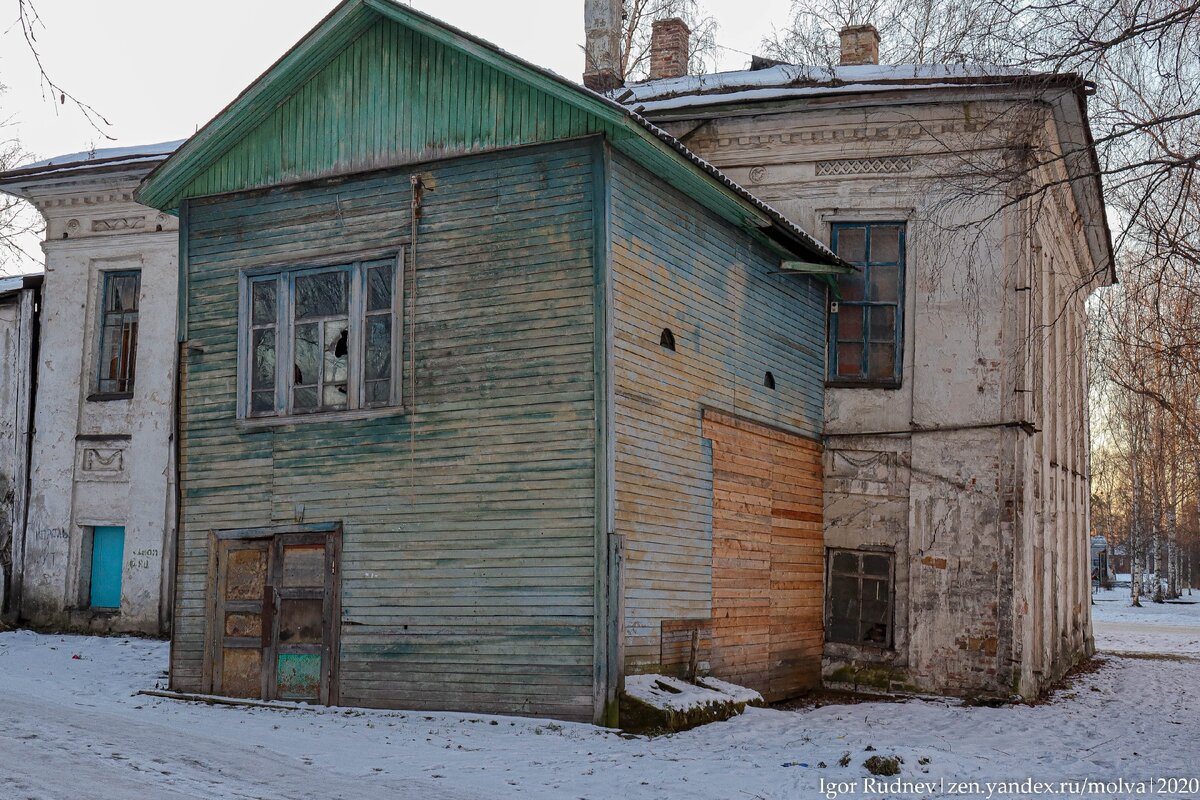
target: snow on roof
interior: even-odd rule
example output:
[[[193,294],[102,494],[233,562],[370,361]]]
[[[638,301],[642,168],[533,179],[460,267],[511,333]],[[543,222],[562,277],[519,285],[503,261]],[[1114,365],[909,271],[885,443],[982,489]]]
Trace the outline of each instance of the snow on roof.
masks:
[[[62,155],[20,166],[18,170],[31,170],[49,167],[71,165],[83,165],[89,162],[122,163],[159,158],[172,154],[185,140],[180,139],[161,143],[95,149]]]
[[[5,277],[0,277],[0,296],[4,296],[31,287],[39,285],[42,279],[42,273],[31,273]]]
[[[886,91],[898,88],[949,88],[965,83],[973,85],[1010,82],[1017,77],[1038,75],[1027,71],[991,65],[884,65],[806,66],[785,64],[757,70],[743,70],[646,82],[616,89],[610,95],[621,102],[640,111],[662,111],[699,105],[779,99],[837,93],[853,93]]]

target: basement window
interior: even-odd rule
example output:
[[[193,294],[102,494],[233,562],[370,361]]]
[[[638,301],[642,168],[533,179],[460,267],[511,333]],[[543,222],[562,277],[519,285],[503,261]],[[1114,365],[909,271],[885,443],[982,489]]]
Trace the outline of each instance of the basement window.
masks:
[[[892,645],[893,633],[894,573],[894,554],[886,552],[830,549],[827,554],[827,604],[826,641],[888,649]]]
[[[301,268],[244,276],[242,299],[243,348],[241,363],[242,417],[290,416],[376,408],[400,405],[400,317],[403,256],[314,268]]]

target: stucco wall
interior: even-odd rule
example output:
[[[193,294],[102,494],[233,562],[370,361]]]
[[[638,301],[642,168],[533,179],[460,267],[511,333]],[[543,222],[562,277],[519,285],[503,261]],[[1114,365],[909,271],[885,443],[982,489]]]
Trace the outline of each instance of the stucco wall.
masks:
[[[919,690],[953,694],[1034,694],[1072,665],[1090,646],[1090,610],[1086,602],[1087,452],[1082,302],[1093,270],[1068,190],[1008,206],[1002,176],[1020,141],[1052,149],[1056,131],[1039,111],[1006,103],[960,102],[948,103],[842,100],[840,108],[795,105],[771,114],[707,111],[703,122],[677,119],[669,124],[691,148],[827,242],[833,222],[903,221],[907,229],[903,379],[899,388],[829,388],[826,394],[825,547],[872,548],[895,552],[894,640],[888,649],[825,643],[825,680],[858,688]],[[1052,266],[1038,244],[1057,251]],[[1035,258],[1044,274],[1029,278]]]
[[[108,631],[163,633],[168,623],[168,606],[163,601],[167,579],[163,566],[174,536],[174,485],[171,449],[174,392],[177,238],[175,219],[132,202],[131,194],[141,174],[123,174],[46,187],[34,197],[47,222],[46,257],[41,348],[28,523],[26,528],[21,617],[37,626]],[[130,399],[88,399],[96,393],[102,272],[120,269],[142,270],[135,385]],[[92,611],[89,606],[92,526],[124,526],[125,530],[120,611]]]

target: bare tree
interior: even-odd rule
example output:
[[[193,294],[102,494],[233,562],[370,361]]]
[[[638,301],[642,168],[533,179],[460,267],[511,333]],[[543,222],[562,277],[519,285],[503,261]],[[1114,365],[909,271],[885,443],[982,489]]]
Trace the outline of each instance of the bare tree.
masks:
[[[22,264],[36,263],[34,255],[26,250],[23,243],[29,234],[41,232],[40,218],[27,203],[7,194],[0,194],[0,276],[20,271]],[[17,137],[11,116],[4,110],[3,99],[6,88],[0,84],[0,171],[5,171],[16,167],[27,160],[28,156]]]
[[[38,74],[38,78],[44,97],[61,106],[72,105],[100,136],[110,140],[115,139],[106,130],[111,124],[96,109],[67,90],[51,76],[44,63],[39,44],[38,36],[45,28],[33,0],[15,0],[17,7],[17,22],[25,43],[35,63]]]

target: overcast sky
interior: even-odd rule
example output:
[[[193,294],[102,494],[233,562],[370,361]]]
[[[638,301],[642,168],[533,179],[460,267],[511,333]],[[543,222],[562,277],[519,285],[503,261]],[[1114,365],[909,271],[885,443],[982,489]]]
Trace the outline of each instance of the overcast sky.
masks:
[[[74,109],[62,107],[39,90],[37,69],[10,17],[15,16],[15,0],[0,0],[0,82],[9,87],[0,100],[0,119],[11,118],[26,149],[38,159],[98,147],[144,144],[186,137],[203,125],[335,6],[335,0],[35,0],[44,26],[38,35],[43,62],[55,80],[108,118],[111,142],[98,135]],[[582,0],[413,0],[410,4],[534,62],[578,81],[582,68]],[[735,51],[754,52],[772,26],[785,23],[789,0],[701,0],[719,22],[718,43],[732,49],[722,50],[720,69],[744,68],[749,57]]]

